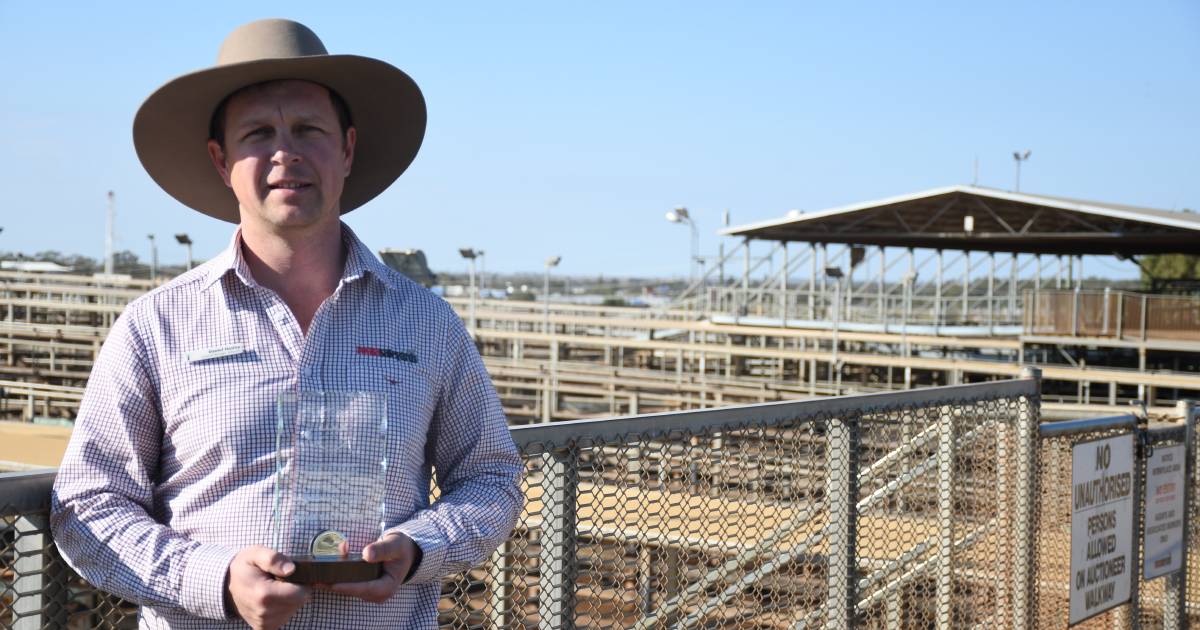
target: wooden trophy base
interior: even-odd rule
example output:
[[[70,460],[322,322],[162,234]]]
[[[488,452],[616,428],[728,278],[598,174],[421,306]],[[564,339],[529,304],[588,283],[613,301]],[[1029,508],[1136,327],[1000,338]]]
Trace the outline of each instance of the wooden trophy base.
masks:
[[[347,557],[297,556],[288,558],[296,565],[293,573],[283,579],[288,582],[304,584],[329,584],[349,582],[360,582],[374,580],[381,576],[383,567],[381,563],[369,563],[363,560],[359,553]]]

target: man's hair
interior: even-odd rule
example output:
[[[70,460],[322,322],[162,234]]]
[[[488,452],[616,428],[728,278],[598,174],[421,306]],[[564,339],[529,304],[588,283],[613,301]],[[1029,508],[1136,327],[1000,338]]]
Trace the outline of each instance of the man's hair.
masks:
[[[221,149],[225,151],[225,126],[227,105],[233,97],[243,92],[260,87],[273,81],[254,84],[238,89],[224,98],[215,109],[209,124],[209,138],[217,142]],[[335,91],[323,85],[329,95],[332,106],[337,116],[341,134],[344,142],[346,132],[353,124],[349,107],[341,96]]]

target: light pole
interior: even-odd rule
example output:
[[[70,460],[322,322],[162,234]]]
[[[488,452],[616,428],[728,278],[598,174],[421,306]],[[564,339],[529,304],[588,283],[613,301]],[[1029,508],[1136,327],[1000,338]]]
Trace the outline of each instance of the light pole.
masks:
[[[690,277],[690,283],[695,283],[696,279],[696,266],[698,258],[698,231],[695,222],[690,216],[686,207],[679,206],[665,214],[665,218],[670,222],[675,223],[685,223],[690,227],[692,240],[691,241],[691,253],[689,269]]]
[[[113,191],[108,191],[107,195],[108,205],[107,203],[106,242],[104,269],[105,275],[112,275],[114,271],[114,253],[113,255],[114,241],[115,205],[115,195]]]
[[[193,268],[193,262],[192,247],[193,243],[190,238],[186,233],[177,233],[175,238],[179,244],[186,246],[187,256],[187,269],[190,270]]]
[[[544,279],[543,290],[544,312],[544,327],[543,331],[548,335],[550,332],[549,307],[550,301],[549,286],[550,270],[561,262],[561,256],[556,255],[547,258],[544,263]]]
[[[1016,179],[1014,192],[1019,192],[1020,188],[1020,174],[1022,162],[1026,161],[1030,158],[1031,152],[1030,150],[1026,150],[1023,155],[1019,152],[1014,152],[1013,156],[1016,166]]]
[[[158,258],[155,236],[154,234],[148,234],[147,237],[150,243],[151,251],[151,266],[150,273],[152,282],[157,280]]]
[[[831,355],[831,370],[830,379],[833,386],[835,395],[840,393],[841,372],[838,355],[841,301],[841,281],[844,275],[841,267],[831,266],[826,266],[824,275],[833,280],[835,287],[832,342]]]
[[[475,275],[475,258],[483,253],[478,252],[471,248],[460,248],[459,253],[463,258],[468,260],[469,266],[469,289],[470,293],[469,312],[469,327],[473,335],[476,328],[476,298]]]

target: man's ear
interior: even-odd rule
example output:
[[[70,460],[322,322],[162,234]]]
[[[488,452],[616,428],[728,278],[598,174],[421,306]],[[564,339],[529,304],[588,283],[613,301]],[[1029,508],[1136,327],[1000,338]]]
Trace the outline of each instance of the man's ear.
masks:
[[[344,141],[344,176],[349,176],[354,156],[354,152],[356,144],[356,129],[352,126],[346,130]]]
[[[231,182],[229,173],[229,169],[226,162],[224,152],[220,145],[215,140],[209,139],[207,143],[208,152],[213,165],[223,180],[227,187],[231,187]]]

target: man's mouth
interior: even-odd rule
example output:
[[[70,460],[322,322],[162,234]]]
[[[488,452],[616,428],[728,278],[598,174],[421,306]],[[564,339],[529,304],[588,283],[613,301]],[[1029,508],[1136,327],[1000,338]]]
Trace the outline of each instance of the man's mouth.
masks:
[[[286,181],[277,182],[268,184],[268,187],[272,190],[297,190],[306,188],[310,186],[310,184],[304,182]]]

